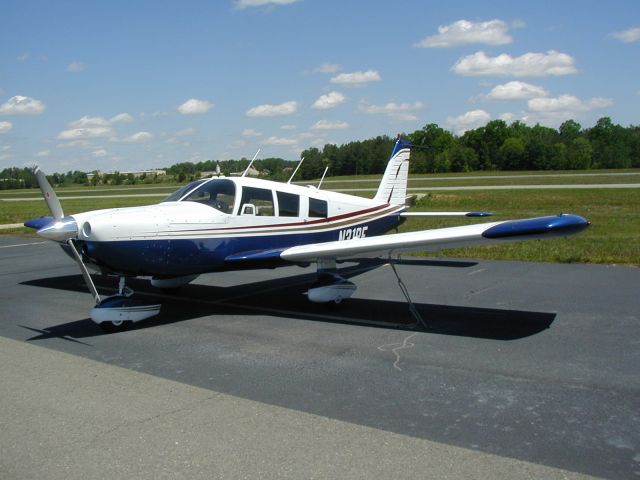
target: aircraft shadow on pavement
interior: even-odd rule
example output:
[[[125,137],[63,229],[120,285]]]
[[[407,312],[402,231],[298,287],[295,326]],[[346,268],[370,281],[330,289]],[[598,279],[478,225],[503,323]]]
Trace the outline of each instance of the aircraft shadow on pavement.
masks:
[[[428,333],[500,340],[515,340],[534,335],[550,327],[555,318],[555,313],[455,306],[413,302],[427,326],[417,325],[406,302],[374,299],[353,298],[336,307],[330,308],[309,302],[304,293],[315,280],[315,272],[225,287],[197,284],[186,285],[174,295],[164,293],[150,286],[148,281],[141,279],[130,280],[127,284],[135,290],[138,298],[163,305],[159,316],[134,324],[129,330],[150,328],[206,316],[227,315],[273,315],[310,321],[318,321],[407,330],[416,330]],[[99,326],[86,318],[40,330],[22,326],[40,334],[28,340],[57,337],[69,340],[92,337],[104,334]],[[80,274],[27,281],[22,285],[88,293]],[[369,261],[350,267],[340,269],[341,276],[349,278],[384,265],[385,261]],[[114,294],[116,287],[116,278],[95,276],[94,281],[102,294]],[[469,267],[476,263],[426,260],[409,260],[410,264],[445,266]],[[243,272],[249,280],[251,272]],[[91,305],[89,296],[86,307]]]

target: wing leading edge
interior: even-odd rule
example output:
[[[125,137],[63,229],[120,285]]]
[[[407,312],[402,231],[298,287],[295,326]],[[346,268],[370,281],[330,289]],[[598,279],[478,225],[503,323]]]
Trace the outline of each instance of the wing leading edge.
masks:
[[[297,246],[285,249],[280,254],[281,259],[292,262],[308,262],[320,259],[335,259],[359,256],[380,256],[403,252],[418,251],[426,251],[433,252],[444,249],[493,243],[557,237],[572,235],[581,232],[589,226],[590,222],[581,216],[566,214],[560,215],[453,227],[347,240]]]

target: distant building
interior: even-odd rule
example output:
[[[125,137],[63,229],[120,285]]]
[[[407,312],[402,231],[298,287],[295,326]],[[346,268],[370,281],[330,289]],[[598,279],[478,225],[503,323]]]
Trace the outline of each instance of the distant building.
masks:
[[[200,172],[200,178],[207,178],[215,176],[221,176],[221,172],[219,163],[217,163],[216,166],[216,170],[214,171],[206,171]]]
[[[269,175],[271,173],[267,170],[259,171],[255,168],[253,166],[248,169],[246,176],[253,177],[264,177]],[[245,172],[243,171],[241,172],[233,172],[229,174],[232,176],[241,176]]]
[[[119,171],[118,173],[121,175],[128,175],[130,174],[137,178],[141,177],[143,175],[153,175],[162,176],[166,175],[166,170],[137,170],[135,171]],[[103,172],[99,170],[93,172],[87,173],[87,177],[89,180],[95,175],[101,176],[106,175],[111,175],[116,173],[115,171],[109,172]]]

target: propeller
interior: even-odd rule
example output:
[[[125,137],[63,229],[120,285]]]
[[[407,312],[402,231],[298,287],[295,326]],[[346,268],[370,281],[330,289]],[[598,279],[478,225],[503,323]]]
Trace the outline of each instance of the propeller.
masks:
[[[37,168],[35,172],[36,179],[43,195],[45,201],[52,215],[56,221],[62,220],[64,216],[63,210],[55,192],[46,178],[46,176],[43,171]]]
[[[41,190],[44,199],[53,217],[53,221],[45,225],[37,230],[37,234],[48,239],[59,242],[65,242],[76,237],[78,233],[78,227],[76,221],[71,217],[65,217],[63,211],[61,204],[43,171],[38,168],[35,172],[36,179]]]
[[[78,227],[76,222],[71,216],[65,218],[61,204],[55,192],[47,179],[43,171],[37,168],[35,172],[36,179],[43,195],[45,201],[53,217],[53,221],[48,223],[37,230],[37,234],[45,238],[59,242],[66,243],[70,248],[73,257],[80,269],[85,282],[94,299],[96,304],[100,303],[101,299],[80,254],[77,249],[74,240],[78,233]]]

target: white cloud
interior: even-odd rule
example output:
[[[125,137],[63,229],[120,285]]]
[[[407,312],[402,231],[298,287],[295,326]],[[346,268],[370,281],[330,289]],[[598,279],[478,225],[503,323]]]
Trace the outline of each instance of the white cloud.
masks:
[[[70,148],[74,147],[85,148],[93,148],[93,146],[90,141],[80,139],[78,140],[72,140],[68,142],[66,142],[60,143],[55,146],[58,148]]]
[[[297,102],[293,101],[289,101],[281,104],[276,105],[266,104],[257,106],[250,109],[245,114],[250,117],[270,117],[288,115],[295,113],[297,109]]]
[[[196,129],[192,127],[190,127],[185,129],[177,131],[174,135],[176,137],[182,137],[194,135],[196,133]]]
[[[272,136],[261,142],[266,145],[279,146],[288,146],[297,144],[297,140],[290,138],[288,138]]]
[[[178,111],[182,114],[188,115],[191,114],[200,114],[207,113],[210,109],[214,107],[214,104],[207,101],[191,98],[182,104],[178,107]]]
[[[361,111],[370,114],[384,114],[396,120],[407,121],[412,121],[417,120],[416,116],[410,112],[418,111],[424,109],[424,104],[419,101],[412,103],[400,103],[392,102],[382,105],[369,105],[362,102],[359,107]]]
[[[236,8],[241,9],[252,7],[256,7],[276,5],[287,5],[292,4],[297,2],[299,0],[235,0],[235,4]]]
[[[314,124],[311,128],[315,130],[325,130],[340,129],[344,129],[349,128],[349,123],[342,121],[334,121],[320,120]]]
[[[30,52],[24,52],[18,56],[17,59],[18,61],[23,62],[29,59],[30,57]]]
[[[5,121],[0,121],[0,134],[4,134],[9,132],[12,130],[13,126],[11,122]]]
[[[635,42],[640,41],[640,27],[634,27],[623,31],[610,33],[610,36],[624,43],[631,43]]]
[[[110,123],[116,123],[120,122],[127,123],[133,122],[133,118],[130,114],[126,113],[121,113],[119,114],[114,116],[110,119]]]
[[[479,109],[467,112],[462,115],[455,117],[447,117],[447,123],[456,133],[461,134],[468,130],[485,125],[491,118],[488,112]]]
[[[347,98],[341,93],[336,91],[332,91],[327,94],[320,96],[313,104],[311,108],[323,110],[333,108],[345,102]]]
[[[85,126],[73,127],[69,129],[64,130],[58,134],[57,138],[63,140],[78,140],[92,138],[111,137],[114,133],[112,128],[108,126]],[[64,145],[67,146],[78,146],[76,145]]]
[[[489,100],[520,100],[541,97],[545,97],[549,95],[548,91],[542,87],[519,81],[512,81],[505,84],[495,86],[486,97]]]
[[[35,156],[40,158],[47,157],[50,155],[50,151],[48,150],[43,150],[36,153]]]
[[[152,133],[144,131],[141,131],[136,133],[122,139],[122,142],[127,143],[140,143],[148,141],[154,138]]]
[[[57,138],[63,140],[71,140],[78,143],[71,142],[58,145],[60,147],[80,146],[86,148],[86,145],[80,145],[82,139],[110,137],[115,137],[115,132],[112,125],[116,123],[127,123],[133,121],[133,117],[127,113],[120,113],[109,119],[99,116],[92,116],[86,115],[77,120],[71,122],[67,125],[67,129],[58,134]]]
[[[244,129],[242,133],[242,136],[249,137],[255,137],[262,136],[262,133],[250,128],[246,128],[248,129]]]
[[[556,76],[574,74],[578,72],[575,66],[575,61],[570,55],[551,50],[546,53],[527,53],[518,57],[513,57],[507,54],[502,54],[495,57],[489,57],[482,51],[460,58],[452,68],[455,73],[465,76],[513,76],[517,77],[540,76]]]
[[[510,112],[504,112],[506,113],[502,113],[499,117],[499,119],[509,123],[513,122],[517,117],[516,115]]]
[[[378,71],[370,69],[364,72],[359,71],[350,73],[343,73],[331,78],[330,83],[339,84],[350,86],[364,86],[371,82],[381,81],[382,79]]]
[[[289,124],[285,124],[280,127],[280,129],[285,130],[293,130],[297,129],[297,126],[295,125]]]
[[[528,101],[528,107],[529,111],[523,113],[522,120],[529,124],[542,123],[551,126],[556,126],[566,120],[579,118],[583,114],[591,111],[597,109],[605,108],[613,105],[613,100],[600,97],[596,97],[586,100],[582,100],[572,95],[562,95],[555,98],[536,98]]]
[[[38,100],[28,97],[19,95],[10,98],[8,101],[0,105],[0,114],[7,115],[39,115],[43,113],[45,109],[44,103]]]
[[[80,72],[84,70],[85,70],[86,66],[84,63],[80,62],[73,62],[67,66],[66,70],[67,72],[76,73]]]
[[[508,33],[509,27],[503,20],[493,19],[493,20],[481,22],[473,22],[466,20],[459,20],[449,25],[438,27],[438,34],[427,37],[413,46],[417,47],[428,48],[433,48],[452,47],[471,44],[502,45],[507,44],[512,42],[512,38]]]
[[[98,158],[106,156],[108,154],[107,150],[103,148],[101,148],[94,150],[91,154],[94,158]]]
[[[572,95],[562,95],[555,98],[535,98],[528,101],[528,107],[530,111],[535,112],[576,112],[576,113],[589,111],[594,109],[605,108],[614,104],[612,100],[600,97],[595,97],[584,101]]]
[[[341,66],[338,64],[324,63],[319,66],[313,69],[310,73],[318,73],[322,74],[335,73],[340,70]]]
[[[77,120],[69,123],[69,126],[73,128],[91,127],[98,126],[106,126],[110,125],[110,121],[103,117],[98,117],[84,116]]]

